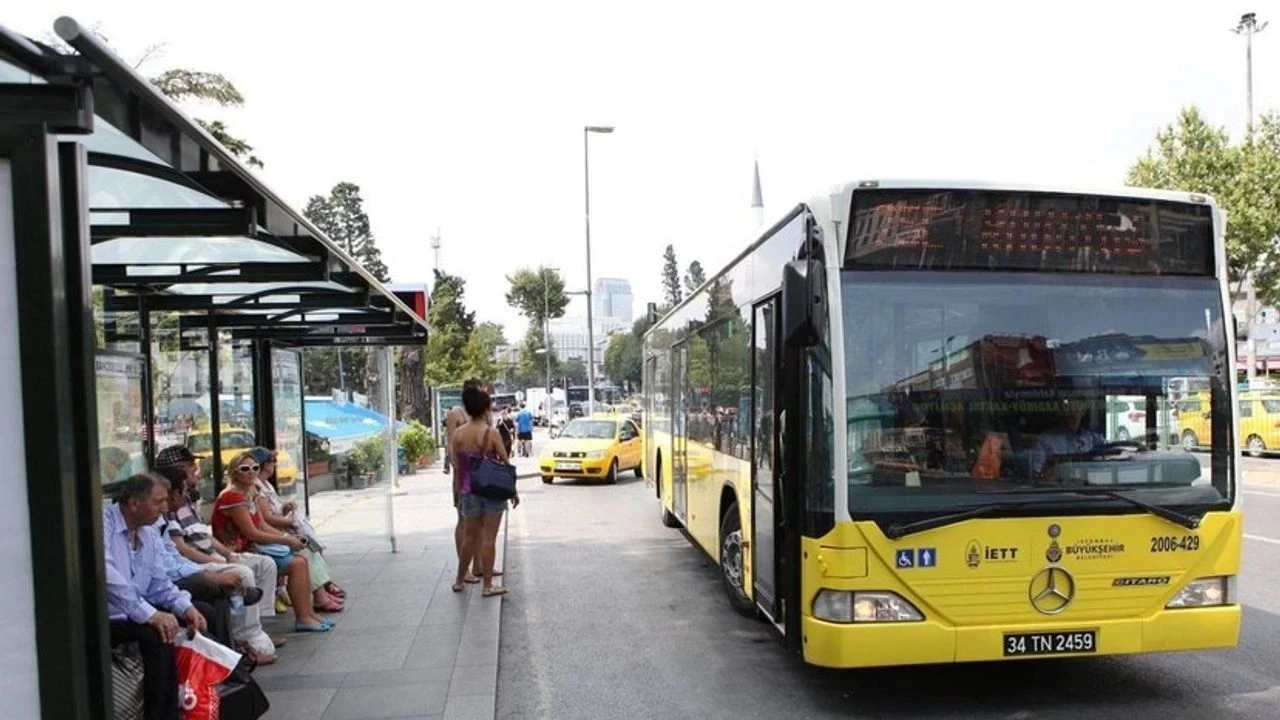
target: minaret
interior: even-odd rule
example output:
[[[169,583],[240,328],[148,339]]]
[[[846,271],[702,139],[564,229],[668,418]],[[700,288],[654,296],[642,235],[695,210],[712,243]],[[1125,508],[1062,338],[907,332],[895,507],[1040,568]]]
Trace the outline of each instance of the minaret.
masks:
[[[758,230],[763,226],[764,218],[764,211],[758,160],[757,157],[754,162],[754,172],[751,207],[753,212],[755,225],[754,230]]]

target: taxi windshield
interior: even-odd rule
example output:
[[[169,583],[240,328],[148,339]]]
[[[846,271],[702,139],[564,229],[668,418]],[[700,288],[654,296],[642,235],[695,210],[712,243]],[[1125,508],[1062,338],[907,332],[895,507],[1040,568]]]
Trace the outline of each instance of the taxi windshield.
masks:
[[[611,439],[615,437],[616,431],[616,421],[598,420],[587,420],[579,419],[571,422],[565,427],[560,436],[566,438],[597,439]]]

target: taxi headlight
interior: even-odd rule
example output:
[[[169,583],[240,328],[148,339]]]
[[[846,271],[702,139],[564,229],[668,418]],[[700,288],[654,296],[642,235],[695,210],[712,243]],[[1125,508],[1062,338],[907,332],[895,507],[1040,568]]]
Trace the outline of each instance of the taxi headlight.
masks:
[[[585,454],[585,458],[590,459],[600,459],[604,458],[606,454],[606,450],[592,450],[594,451],[589,451]]]
[[[840,623],[881,622],[910,622],[923,620],[922,614],[908,601],[896,593],[884,591],[863,591],[855,592],[824,589],[820,591],[815,599],[813,607],[813,616],[823,620]]]
[[[1216,606],[1234,604],[1234,576],[1219,576],[1194,580],[1181,589],[1166,606],[1167,609],[1191,608]]]

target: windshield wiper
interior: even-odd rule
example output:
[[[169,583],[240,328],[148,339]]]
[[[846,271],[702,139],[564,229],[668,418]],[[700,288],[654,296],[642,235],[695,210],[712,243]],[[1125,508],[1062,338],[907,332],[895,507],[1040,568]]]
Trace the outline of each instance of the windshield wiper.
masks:
[[[981,517],[1027,505],[1027,502],[1007,502],[980,506],[957,512],[937,516],[909,523],[894,523],[885,529],[885,536],[893,541],[909,535],[957,523],[970,519]]]
[[[1142,509],[1156,516],[1185,528],[1194,530],[1199,527],[1201,519],[1175,510],[1143,501],[1112,489],[1096,487],[1059,488],[1055,487],[1036,487],[1032,488],[1022,488],[1010,491],[982,491],[986,492],[1043,493],[1063,493],[1120,500]]]

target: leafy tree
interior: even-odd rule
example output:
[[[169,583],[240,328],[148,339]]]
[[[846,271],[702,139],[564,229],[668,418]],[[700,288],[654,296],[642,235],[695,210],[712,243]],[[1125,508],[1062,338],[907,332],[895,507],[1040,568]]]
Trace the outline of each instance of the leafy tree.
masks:
[[[1246,273],[1252,269],[1259,301],[1265,305],[1280,301],[1274,269],[1275,240],[1280,231],[1280,118],[1274,112],[1264,114],[1255,132],[1254,141],[1233,145],[1225,128],[1211,126],[1194,105],[1181,110],[1175,121],[1158,132],[1154,144],[1129,170],[1126,181],[1131,185],[1205,193],[1213,196],[1227,214],[1226,237],[1229,276],[1235,292],[1241,291]]]
[[[665,249],[662,281],[664,302],[668,308],[678,305],[682,299],[682,290],[679,270],[673,245],[668,244]]]
[[[397,405],[398,417],[407,421],[416,421],[427,425],[431,424],[429,400],[426,392],[425,371],[425,359],[427,348],[422,346],[400,348],[396,355],[397,391]]]
[[[547,358],[537,351],[543,349],[543,339],[541,329],[531,324],[525,333],[517,352],[517,365],[513,380],[519,385],[526,387],[540,387],[545,385],[547,377]],[[550,354],[550,374],[553,381],[561,375],[562,367],[553,346],[547,349]]]
[[[359,186],[349,182],[341,182],[334,186],[328,197],[311,196],[304,209],[304,215],[350,256],[354,258],[379,281],[386,282],[391,279],[375,242],[368,216],[364,209]]]
[[[465,282],[462,278],[437,270],[428,310],[429,340],[427,348],[426,374],[428,382],[435,387],[460,384],[466,377],[466,347],[475,328],[474,312],[468,312],[463,302]]]
[[[477,332],[473,332],[463,348],[461,378],[478,377],[492,380],[496,375],[496,368],[493,355],[493,348],[488,346],[481,334]]]
[[[529,319],[531,326],[541,329],[546,318],[558,318],[563,316],[569,301],[565,289],[564,281],[558,270],[539,266],[537,270],[522,268],[507,277],[510,287],[504,296],[508,304]]]
[[[176,103],[192,100],[207,102],[223,107],[241,107],[244,103],[244,97],[229,79],[221,74],[178,68],[165,71],[150,80],[156,88]],[[253,148],[246,141],[231,134],[224,123],[220,121],[209,122],[199,118],[193,119],[234,155],[249,165],[261,168],[264,164],[252,152]],[[134,70],[139,70],[150,61],[163,55],[165,47],[162,43],[149,45],[133,64]],[[44,42],[66,54],[77,54],[76,50],[65,44],[60,37],[52,33],[46,33]],[[110,47],[110,42],[101,29],[101,23],[95,23],[89,31]]]
[[[488,321],[479,323],[474,329],[472,337],[479,337],[484,346],[489,349],[490,355],[499,347],[507,344],[503,326],[499,323]]]
[[[632,332],[620,332],[612,335],[604,354],[603,367],[607,376],[617,384],[638,387],[641,381],[642,367],[641,342]]]
[[[686,290],[690,294],[694,293],[706,280],[705,272],[699,261],[691,261],[686,273],[684,281]]]
[[[230,80],[222,74],[178,68],[165,71],[150,81],[163,93],[177,103],[192,100],[210,102],[222,107],[243,107],[244,97]],[[232,134],[221,120],[207,121],[198,117],[193,119],[229,151],[250,166],[261,168],[264,164],[253,152],[253,147],[244,140]]]
[[[585,362],[582,358],[574,357],[566,359],[559,374],[564,377],[570,385],[585,385],[588,379],[588,375]]]

